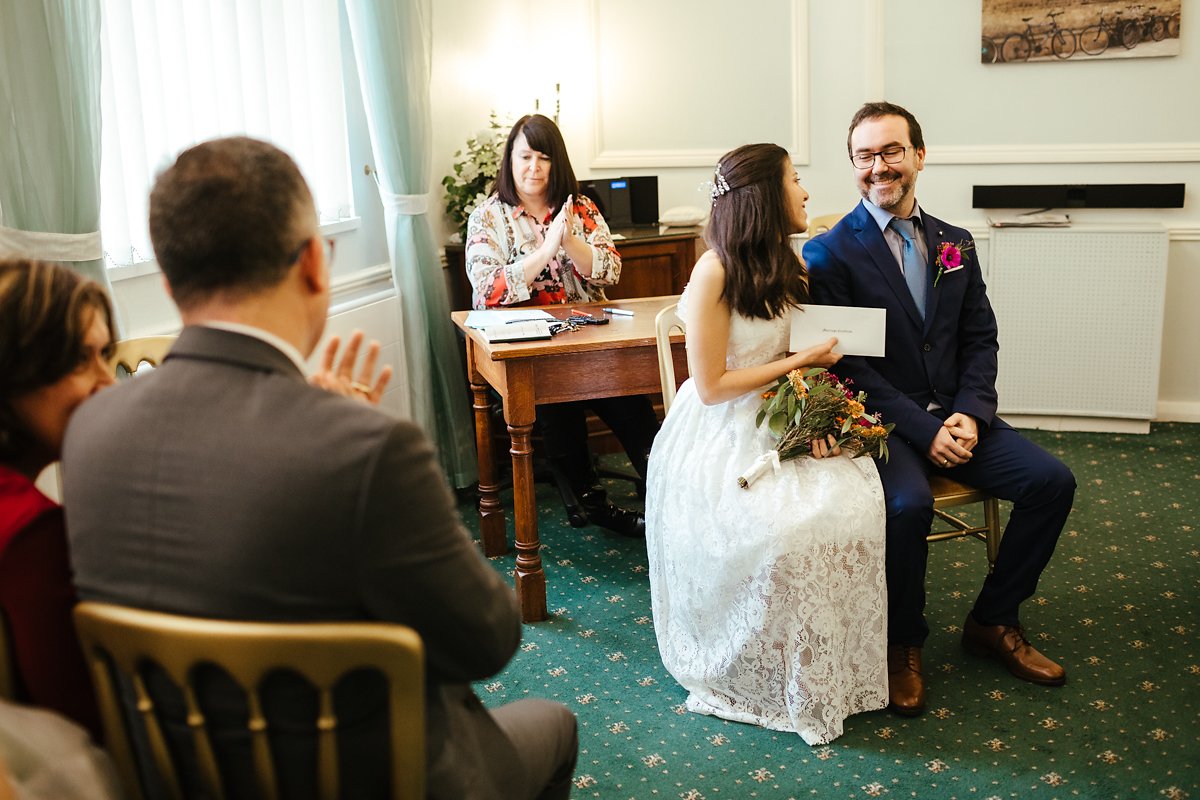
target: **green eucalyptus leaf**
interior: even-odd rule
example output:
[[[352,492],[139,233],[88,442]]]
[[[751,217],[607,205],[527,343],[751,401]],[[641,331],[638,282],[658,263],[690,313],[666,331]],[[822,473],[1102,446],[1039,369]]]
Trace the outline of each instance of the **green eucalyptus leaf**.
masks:
[[[769,430],[777,436],[781,436],[785,430],[787,417],[784,413],[779,412],[772,415],[769,422]]]

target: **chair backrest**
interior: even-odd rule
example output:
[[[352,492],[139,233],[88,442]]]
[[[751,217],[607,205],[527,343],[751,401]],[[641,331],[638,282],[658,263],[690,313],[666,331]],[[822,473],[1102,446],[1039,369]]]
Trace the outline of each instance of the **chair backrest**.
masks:
[[[845,215],[841,213],[833,213],[810,218],[807,233],[810,238],[826,232],[832,228]]]
[[[212,797],[225,797],[211,739],[194,681],[199,664],[216,665],[246,692],[247,718],[258,797],[277,798],[278,784],[260,688],[270,673],[287,669],[305,678],[318,692],[317,746],[318,796],[331,800],[339,794],[337,735],[339,722],[334,712],[333,689],[342,676],[364,667],[381,673],[388,683],[392,798],[423,798],[425,794],[424,649],[419,634],[406,626],[382,623],[256,623],[191,618],[85,601],[75,611],[77,630],[97,691],[106,740],[128,791],[137,797],[140,786],[131,734],[125,723],[116,674],[121,674],[132,687],[155,769],[176,797],[182,797],[177,773],[144,678],[146,664],[155,663],[181,690],[187,710],[187,725],[191,728],[197,771]]]
[[[677,389],[671,341],[671,331],[677,328],[680,333],[686,333],[685,325],[677,313],[678,304],[673,304],[664,308],[657,314],[655,322],[657,350],[664,411],[666,413],[674,399]]]
[[[123,377],[121,370],[128,376],[137,372],[140,365],[145,362],[155,368],[159,365],[175,341],[177,337],[168,335],[138,337],[121,340],[116,343],[114,355],[110,360],[110,367],[118,377]]]

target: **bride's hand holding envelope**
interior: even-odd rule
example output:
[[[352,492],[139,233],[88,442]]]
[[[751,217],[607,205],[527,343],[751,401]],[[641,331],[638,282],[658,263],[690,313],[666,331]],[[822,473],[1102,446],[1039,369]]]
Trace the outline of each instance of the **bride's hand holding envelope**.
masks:
[[[871,308],[806,304],[792,311],[791,318],[790,350],[799,352],[835,336],[837,343],[833,353],[840,355],[875,356],[885,356],[886,310],[881,308]]]
[[[798,362],[797,368],[802,367],[831,367],[841,359],[842,355],[835,350],[839,340],[835,337],[831,337],[824,341],[799,350],[794,350],[793,354]]]

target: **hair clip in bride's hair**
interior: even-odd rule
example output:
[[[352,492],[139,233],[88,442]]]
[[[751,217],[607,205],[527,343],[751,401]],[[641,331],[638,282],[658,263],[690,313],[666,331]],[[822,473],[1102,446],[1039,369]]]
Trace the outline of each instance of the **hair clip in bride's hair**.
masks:
[[[701,188],[708,190],[712,202],[715,202],[717,198],[730,191],[730,187],[724,176],[722,175],[718,166],[715,170],[714,180],[704,182]]]

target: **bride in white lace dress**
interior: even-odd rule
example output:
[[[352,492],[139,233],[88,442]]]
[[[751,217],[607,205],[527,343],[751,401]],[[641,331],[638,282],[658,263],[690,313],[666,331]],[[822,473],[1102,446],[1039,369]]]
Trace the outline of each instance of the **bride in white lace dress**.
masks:
[[[647,535],[654,622],[663,663],[688,693],[688,710],[798,734],[810,745],[827,743],[841,734],[846,716],[887,706],[884,504],[877,471],[871,458],[847,458],[823,443],[814,445],[814,457],[789,460],[742,490],[736,478],[775,442],[754,423],[762,391],[778,377],[800,366],[831,366],[840,356],[829,352],[835,341],[788,356],[790,307],[808,300],[803,266],[788,244],[788,233],[806,230],[805,193],[784,149],[766,144],[744,146],[724,156],[718,166],[707,238],[711,248],[697,263],[678,310],[685,323],[691,378],[682,385],[652,449],[647,485]]]

